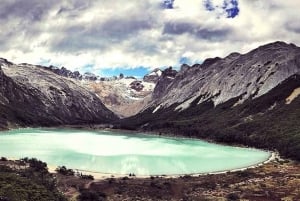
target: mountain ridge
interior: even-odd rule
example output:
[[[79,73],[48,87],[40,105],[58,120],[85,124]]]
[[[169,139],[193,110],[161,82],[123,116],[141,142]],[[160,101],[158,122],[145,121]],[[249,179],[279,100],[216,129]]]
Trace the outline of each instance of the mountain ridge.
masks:
[[[299,72],[300,68],[300,48],[292,44],[289,45],[283,42],[274,42],[257,48],[245,54],[233,53],[224,58],[220,58],[206,59],[202,64],[194,65],[179,72],[170,83],[165,86],[163,91],[159,91],[160,97],[155,96],[150,105],[158,107],[167,107],[173,104],[181,103],[177,109],[184,109],[199,96],[204,96],[198,103],[211,99],[213,99],[215,106],[234,97],[244,94],[241,101],[243,101],[249,98],[259,96],[265,93],[274,87],[279,83],[293,74]],[[159,80],[157,88],[159,88],[159,83],[165,83],[161,80]],[[154,94],[159,92],[154,90]],[[180,90],[181,94],[176,92]]]
[[[106,108],[97,96],[70,80],[34,65],[16,65],[1,58],[0,63],[1,82],[0,99],[1,117],[2,127],[17,126],[48,126],[72,124],[99,123],[108,123],[118,119],[113,113]]]
[[[300,91],[300,77],[299,73],[300,67],[300,48],[292,44],[287,44],[283,42],[275,42],[257,48],[245,54],[233,53],[224,58],[214,58],[205,60],[202,64],[197,64],[190,67],[185,66],[171,78],[161,77],[153,93],[158,95],[152,96],[152,100],[145,109],[135,116],[126,119],[120,122],[120,127],[127,129],[137,129],[143,131],[151,131],[159,133],[165,133],[187,137],[192,137],[243,145],[272,150],[276,149],[284,156],[300,160],[300,129],[299,125],[300,117]]]

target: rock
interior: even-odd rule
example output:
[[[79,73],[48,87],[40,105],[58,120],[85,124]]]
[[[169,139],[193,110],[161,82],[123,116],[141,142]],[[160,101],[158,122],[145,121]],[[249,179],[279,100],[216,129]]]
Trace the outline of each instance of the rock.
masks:
[[[153,99],[154,100],[159,99],[167,90],[168,86],[172,83],[176,76],[177,72],[177,71],[172,69],[172,67],[170,67],[161,72],[163,73],[162,74],[159,79],[155,87],[152,95]]]
[[[49,126],[71,124],[109,123],[118,119],[115,115],[105,107],[101,101],[96,95],[72,81],[43,68],[36,66],[27,64],[17,65],[0,60],[0,66],[3,68],[0,71],[0,109],[1,113],[0,122],[2,122],[2,127],[6,127],[9,125],[32,126]],[[64,72],[69,73],[66,70]]]
[[[180,72],[184,72],[188,70],[190,67],[190,66],[186,64],[182,64],[180,70]]]
[[[155,69],[150,73],[144,76],[143,79],[144,82],[148,82],[157,83],[159,79],[162,74],[162,71],[159,69],[157,68]]]
[[[80,80],[82,79],[82,75],[78,72],[80,71],[75,71],[73,72],[64,67],[63,66],[60,70],[58,67],[51,65],[49,67],[45,67],[41,66],[46,70],[48,70],[56,74],[61,76],[75,79]]]
[[[122,118],[134,115],[146,106],[150,99],[150,97],[155,85],[154,83],[144,82],[133,77],[126,77],[122,79],[110,80],[109,79],[105,80],[104,79],[100,82],[90,82],[86,83],[85,87],[89,89],[89,90],[97,95],[103,102],[107,107],[120,117]]]
[[[174,104],[179,105],[177,109],[183,109],[189,106],[196,98],[201,97],[198,101],[199,104],[209,100],[213,101],[215,106],[235,97],[240,97],[239,104],[248,99],[253,99],[261,96],[269,91],[281,82],[290,76],[300,71],[300,48],[294,45],[287,44],[283,42],[275,42],[257,48],[246,54],[233,53],[224,58],[218,58],[206,59],[201,65],[197,64],[191,67],[183,66],[181,71],[177,73],[171,69],[165,69],[154,90],[152,98],[152,103],[147,107],[156,107],[160,105],[164,107],[168,107]]]
[[[130,88],[136,90],[136,91],[140,91],[143,90],[144,86],[142,83],[142,81],[132,81],[134,82],[130,83]]]
[[[94,74],[89,72],[86,72],[85,74],[84,72],[83,79],[91,81],[95,81],[99,78]]]

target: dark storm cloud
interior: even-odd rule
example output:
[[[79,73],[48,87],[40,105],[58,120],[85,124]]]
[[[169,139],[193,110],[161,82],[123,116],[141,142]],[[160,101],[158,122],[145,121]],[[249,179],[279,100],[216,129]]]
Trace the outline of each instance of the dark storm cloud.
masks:
[[[176,35],[189,34],[193,35],[198,38],[208,40],[221,40],[225,38],[231,33],[231,29],[229,28],[217,28],[219,27],[209,28],[203,27],[200,25],[195,24],[187,22],[167,22],[164,26],[163,33],[165,34]]]
[[[81,11],[87,9],[91,6],[93,1],[89,0],[81,1],[83,0],[73,0],[68,3],[70,1],[53,0],[49,1],[45,0],[2,0],[0,8],[0,20],[6,20],[10,18],[20,18],[23,20],[29,20],[33,22],[40,21],[46,16],[53,7],[58,7],[57,14],[62,14],[67,13],[73,11]]]
[[[42,20],[45,15],[47,15],[48,11],[58,2],[60,1],[56,0],[48,1],[34,0],[3,0],[5,1],[1,1],[0,12],[0,17],[1,21],[7,20],[13,18],[20,18],[24,20],[29,20],[33,22]]]
[[[139,31],[151,29],[155,23],[149,18],[145,17],[144,19],[136,16],[133,16],[129,18],[123,18],[117,17],[111,18],[107,20],[102,23],[85,24],[72,26],[64,30],[65,36],[59,40],[55,41],[54,44],[53,49],[65,50],[68,51],[84,49],[96,49],[103,50],[111,48],[112,45],[116,43],[120,43],[125,40],[129,39],[131,37],[136,36]]]
[[[94,28],[96,29],[91,31],[93,32],[94,31],[100,34],[101,35],[117,37],[121,37],[119,36],[122,35],[122,37],[130,35],[130,34],[138,32],[138,31],[151,28],[151,20],[145,19],[140,19],[136,16],[130,19],[117,18],[113,18],[108,20],[100,26]]]
[[[49,1],[31,0],[5,0],[1,1],[0,10],[0,17],[1,29],[0,36],[4,43],[1,44],[2,48],[4,47],[8,48],[10,44],[15,45],[12,41],[16,41],[19,37],[25,37],[28,39],[30,39],[36,35],[40,34],[41,30],[40,29],[40,23],[45,19],[48,14],[49,10],[51,10],[55,4],[58,0]],[[21,47],[24,51],[29,49],[26,47]]]
[[[65,47],[69,45],[68,49],[76,48],[80,48],[81,45],[78,37],[81,37],[81,33],[82,27],[76,24],[75,17],[80,15],[82,11],[89,9],[92,4],[92,0],[84,0],[86,1],[78,0],[67,1],[55,0],[48,1],[36,0],[5,0],[1,2],[0,11],[0,21],[2,24],[2,30],[0,33],[1,41],[1,49],[8,49],[10,45],[14,47],[19,46],[18,49],[26,52],[30,50],[25,44],[15,44],[21,37],[23,41],[35,40],[39,36],[44,33],[48,33],[55,37],[51,40],[42,42],[50,46],[53,44],[57,44],[55,41],[61,38],[67,38],[67,40],[61,45]],[[49,24],[50,21],[59,20],[66,20],[60,27],[56,24]],[[87,39],[94,46],[98,44],[90,39]],[[48,23],[49,27],[45,28],[44,25]],[[75,27],[72,31],[72,27],[68,30],[68,26]],[[54,13],[51,17],[49,16],[50,12]],[[78,30],[75,30],[77,26]]]

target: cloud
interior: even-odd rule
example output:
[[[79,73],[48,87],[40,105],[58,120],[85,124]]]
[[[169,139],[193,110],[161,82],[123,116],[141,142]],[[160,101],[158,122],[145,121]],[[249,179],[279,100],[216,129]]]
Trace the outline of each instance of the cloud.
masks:
[[[227,38],[231,31],[229,27],[223,27],[225,28],[217,27],[204,27],[200,24],[193,23],[189,22],[167,22],[164,26],[163,32],[164,34],[179,35],[186,34],[186,33],[194,36],[200,39],[216,41],[219,41],[224,39]]]
[[[300,34],[300,24],[299,22],[300,18],[299,20],[292,22],[290,22],[286,23],[286,28],[289,30],[298,34]]]
[[[24,0],[3,0],[1,3],[0,13],[0,17],[1,21],[5,21],[10,20],[15,18],[19,18],[25,21],[34,22],[41,21],[43,18],[47,13],[58,1],[56,0],[52,1],[54,2],[47,1],[43,2],[38,0],[22,1]]]
[[[65,66],[73,70],[85,70],[87,65],[91,71],[95,70],[101,72],[101,69],[114,68],[138,68],[142,66],[151,69],[164,66],[179,66],[185,61],[190,63],[202,61],[208,57],[225,56],[234,51],[244,53],[259,45],[277,40],[282,40],[300,45],[299,2],[292,0],[160,0],[133,0],[124,2],[123,0],[55,0],[51,1],[29,0],[2,0],[0,8],[0,21],[1,25],[0,38],[0,57],[4,57],[17,63],[27,62],[37,64]]]

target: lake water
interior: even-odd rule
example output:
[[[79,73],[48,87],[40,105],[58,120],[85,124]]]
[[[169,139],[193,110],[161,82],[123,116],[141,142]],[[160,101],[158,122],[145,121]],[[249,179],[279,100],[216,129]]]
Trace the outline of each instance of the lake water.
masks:
[[[198,140],[162,137],[142,134],[128,134],[120,132],[75,130],[69,129],[33,129],[20,129],[0,132],[0,155],[11,158],[34,157],[46,162],[47,164],[55,167],[64,165],[69,168],[105,173],[118,174],[126,174],[133,173],[137,175],[162,175],[202,173],[214,172],[246,167],[265,161],[270,157],[270,153],[259,150],[219,145]]]

